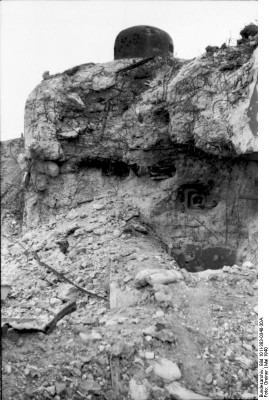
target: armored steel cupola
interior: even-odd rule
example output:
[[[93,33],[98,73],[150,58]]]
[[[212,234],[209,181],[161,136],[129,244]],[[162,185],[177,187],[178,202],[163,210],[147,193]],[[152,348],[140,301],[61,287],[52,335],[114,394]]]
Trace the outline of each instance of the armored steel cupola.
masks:
[[[145,58],[153,56],[173,56],[174,48],[172,38],[164,31],[155,27],[145,25],[141,25],[128,28],[120,32],[117,36],[115,41],[114,50],[114,59],[137,58]]]

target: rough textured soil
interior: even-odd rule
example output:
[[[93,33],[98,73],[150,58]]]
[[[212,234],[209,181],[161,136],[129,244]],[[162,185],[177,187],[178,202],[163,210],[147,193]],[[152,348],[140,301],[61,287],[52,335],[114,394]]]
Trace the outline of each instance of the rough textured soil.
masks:
[[[2,308],[2,359],[2,396],[3,400],[16,399],[167,399],[192,398],[197,394],[214,399],[247,399],[256,398],[257,388],[257,268],[250,263],[195,273],[180,270],[176,282],[165,284],[138,286],[136,277],[138,272],[147,269],[177,271],[178,267],[174,260],[163,250],[157,237],[135,216],[128,221],[128,217],[135,215],[135,210],[127,209],[125,221],[114,212],[124,205],[110,199],[83,205],[67,214],[59,215],[54,222],[28,232],[18,240],[7,238],[3,249],[3,264],[5,281],[12,283],[12,288]],[[13,329],[11,318],[34,318],[38,321],[50,320],[69,300],[75,300],[78,309],[60,320],[50,335],[35,331]],[[106,300],[99,300],[81,293],[48,271],[34,259],[32,251],[37,251],[40,259],[85,289],[106,296]],[[171,392],[172,382],[177,382],[192,393],[191,397],[179,397]],[[160,365],[163,359],[174,362],[160,373],[156,373],[155,365]],[[61,250],[65,241],[70,243],[65,255]],[[177,368],[181,374],[173,376],[173,368]],[[23,247],[29,251],[25,256]],[[9,325],[3,324],[9,320]]]

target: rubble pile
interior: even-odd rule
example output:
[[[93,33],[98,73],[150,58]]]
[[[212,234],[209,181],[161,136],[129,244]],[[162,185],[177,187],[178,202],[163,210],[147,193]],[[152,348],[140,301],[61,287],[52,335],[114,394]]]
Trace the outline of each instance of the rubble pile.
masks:
[[[194,274],[177,268],[175,260],[165,252],[155,236],[139,232],[125,233],[126,221],[117,217],[114,210],[123,205],[109,199],[101,199],[59,215],[54,222],[28,232],[15,242],[11,239],[3,256],[2,263],[6,282],[11,284],[11,289],[2,309],[2,326],[6,328],[3,344],[3,356],[5,360],[3,388],[18,399],[31,398],[39,399],[48,398],[61,399],[78,398],[129,399],[212,398],[253,398],[257,390],[257,332],[256,327],[257,283],[257,268],[250,263],[224,267],[218,270],[207,270]],[[38,253],[40,259],[82,288],[104,297],[100,300],[82,293],[74,286],[63,281],[36,261],[33,252]],[[76,309],[59,320],[50,335],[37,329],[58,314],[70,302],[76,302]],[[12,391],[7,381],[18,379],[27,390],[24,394],[14,383]],[[124,215],[134,215],[137,211],[129,207]],[[13,271],[8,267],[13,264]]]

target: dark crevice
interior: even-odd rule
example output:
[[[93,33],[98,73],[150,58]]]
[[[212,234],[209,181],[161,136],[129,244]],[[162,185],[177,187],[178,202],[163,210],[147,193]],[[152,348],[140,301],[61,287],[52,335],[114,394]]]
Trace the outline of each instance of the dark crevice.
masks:
[[[185,268],[189,272],[198,272],[210,269],[214,270],[218,269],[222,269],[224,265],[234,265],[236,261],[236,250],[232,248],[219,246],[215,246],[203,248],[196,244],[189,244],[183,252],[179,246],[178,248],[174,247],[171,251],[171,255],[176,261],[180,268]]]
[[[79,169],[87,169],[92,168],[101,169],[102,173],[102,175],[107,176],[116,176],[124,178],[125,177],[129,176],[130,170],[130,166],[122,161],[114,159],[108,158],[85,158],[81,160],[77,163],[78,170]]]
[[[169,125],[170,120],[170,116],[168,110],[162,107],[154,111],[153,116],[154,114],[154,118],[161,122],[165,125]]]

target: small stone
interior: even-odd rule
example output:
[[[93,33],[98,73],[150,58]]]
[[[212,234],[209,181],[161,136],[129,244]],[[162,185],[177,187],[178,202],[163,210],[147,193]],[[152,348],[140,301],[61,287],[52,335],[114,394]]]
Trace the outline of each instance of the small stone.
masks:
[[[218,376],[217,382],[218,386],[222,389],[224,388],[226,383],[225,379],[221,376],[219,378]]]
[[[145,358],[148,359],[154,359],[155,355],[154,356],[154,352],[145,352]]]
[[[5,367],[5,371],[8,375],[9,374],[12,372],[12,369],[10,365],[8,363]]]
[[[113,236],[116,238],[120,236],[121,236],[121,231],[117,229],[116,228],[113,232]]]
[[[80,332],[79,335],[83,341],[90,341],[92,338],[90,333]]]
[[[78,229],[74,232],[74,237],[78,237],[84,234],[85,233],[84,229],[80,228]]]
[[[165,390],[157,386],[153,386],[151,390],[152,394],[154,400],[163,400],[165,397]]]
[[[213,380],[213,378],[212,373],[210,373],[206,376],[205,381],[207,384],[211,384]]]
[[[231,349],[228,349],[225,354],[225,357],[230,360],[232,360],[230,361],[234,360],[234,356],[235,358],[234,353]]]
[[[63,394],[66,390],[66,384],[64,383],[55,382],[57,383],[55,385],[56,393],[59,395]]]
[[[245,350],[250,351],[252,351],[253,350],[251,345],[244,343],[243,342],[242,346]]]
[[[53,298],[50,298],[49,303],[52,307],[56,307],[62,304],[62,300],[59,299],[55,297],[51,297]]]
[[[96,203],[98,204],[93,204],[93,208],[98,211],[104,210],[105,209],[105,205],[104,204]]]
[[[243,268],[252,268],[253,267],[253,263],[249,261],[245,261],[242,265]]]
[[[165,315],[163,311],[161,310],[159,310],[155,313],[154,318],[160,318],[164,316]]]
[[[70,284],[62,284],[58,289],[58,296],[60,299],[68,301],[69,300],[74,300],[78,298],[78,289],[72,285]]]
[[[252,400],[257,398],[256,395],[252,394],[254,393],[247,392],[245,392],[241,394],[241,399],[244,400]]]
[[[148,400],[150,396],[150,393],[147,388],[144,384],[137,384],[135,380],[133,379],[132,378],[129,384],[129,391],[131,399],[136,400]]]
[[[93,331],[92,330],[91,335],[92,340],[100,340],[102,339],[102,335],[98,332],[97,331]]]
[[[155,374],[166,381],[167,381],[171,382],[181,378],[181,372],[176,364],[169,360],[164,358],[163,358],[154,362],[153,368]]]
[[[105,308],[102,308],[96,311],[97,316],[98,315],[101,315],[105,313],[107,310],[107,308],[103,307]]]
[[[59,171],[59,166],[54,162],[50,161],[46,161],[48,162],[45,162],[44,171],[48,176],[54,177],[58,176],[60,169]]]
[[[139,357],[144,358],[145,358],[145,352],[141,350],[140,349],[138,353]]]
[[[153,370],[153,366],[149,366],[146,370],[146,372],[145,370],[146,374],[150,374]]]
[[[54,396],[56,394],[56,390],[54,385],[50,386],[47,386],[45,389],[46,393],[47,392],[52,396]]]
[[[252,369],[253,365],[254,365],[253,360],[250,359],[243,355],[239,357],[236,357],[235,360],[239,363],[242,368],[247,370]]]
[[[80,377],[82,376],[81,370],[79,368],[75,367],[73,367],[72,371],[73,375]]]
[[[125,278],[123,280],[124,283],[128,283],[131,279],[132,281],[132,276],[129,275],[125,276]]]
[[[184,388],[177,382],[172,382],[174,383],[170,383],[166,388],[171,396],[174,396],[171,398],[178,400],[184,399],[185,400],[209,400],[210,398],[196,393]]]
[[[84,394],[86,394],[90,392],[96,393],[100,392],[101,388],[101,387],[97,382],[92,379],[88,379],[79,383],[79,390]]]

